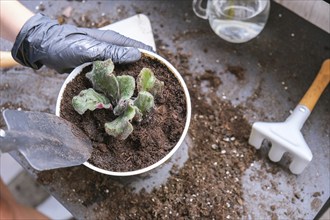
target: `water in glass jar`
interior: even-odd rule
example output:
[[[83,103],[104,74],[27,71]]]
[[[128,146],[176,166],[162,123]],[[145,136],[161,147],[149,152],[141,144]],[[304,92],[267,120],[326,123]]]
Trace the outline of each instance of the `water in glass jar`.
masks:
[[[245,0],[239,1],[235,0],[231,1],[217,1],[211,0],[208,5],[208,11],[209,21],[212,28],[217,35],[226,40],[230,42],[237,43],[241,43],[246,42],[252,39],[258,35],[263,29],[267,21],[269,12],[270,4],[268,0],[261,0],[255,1]]]

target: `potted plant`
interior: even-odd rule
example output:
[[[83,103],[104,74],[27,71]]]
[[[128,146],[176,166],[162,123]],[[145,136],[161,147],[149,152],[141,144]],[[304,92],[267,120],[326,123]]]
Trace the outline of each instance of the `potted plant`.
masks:
[[[142,56],[140,60],[133,64],[115,65],[109,60],[83,64],[72,71],[63,84],[56,103],[56,115],[62,117],[75,124],[89,136],[93,143],[93,153],[90,159],[83,164],[100,173],[117,176],[129,176],[144,173],[161,165],[175,153],[182,143],[188,130],[191,116],[191,102],[187,87],[182,77],[170,63],[160,56],[152,52],[141,49]]]

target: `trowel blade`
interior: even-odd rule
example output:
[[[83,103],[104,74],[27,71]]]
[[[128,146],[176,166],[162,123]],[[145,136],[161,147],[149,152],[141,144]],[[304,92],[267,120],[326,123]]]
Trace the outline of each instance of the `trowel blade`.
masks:
[[[79,129],[76,126],[62,118],[56,116],[52,114],[36,112],[9,110],[5,110],[3,114],[8,130],[5,138],[10,139],[10,142],[18,145],[17,148],[30,164],[34,168],[38,170],[46,170],[79,165],[87,161],[91,155],[92,151],[92,145],[90,139]]]

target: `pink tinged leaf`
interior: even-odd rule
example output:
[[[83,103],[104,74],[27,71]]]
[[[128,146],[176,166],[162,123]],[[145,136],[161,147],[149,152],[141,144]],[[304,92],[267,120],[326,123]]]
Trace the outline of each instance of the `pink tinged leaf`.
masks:
[[[111,108],[111,104],[107,104],[99,103],[97,104],[96,105],[96,109],[107,109]]]

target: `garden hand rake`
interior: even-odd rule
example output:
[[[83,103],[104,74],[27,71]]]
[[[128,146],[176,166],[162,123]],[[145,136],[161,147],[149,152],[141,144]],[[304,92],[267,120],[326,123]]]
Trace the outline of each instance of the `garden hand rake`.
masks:
[[[270,141],[272,145],[268,155],[271,160],[275,162],[279,162],[285,152],[289,152],[294,157],[289,167],[290,171],[295,174],[301,174],[312,159],[313,155],[306,142],[300,130],[312,111],[322,93],[329,83],[330,77],[330,58],[324,61],[320,70],[312,84],[292,113],[284,122],[275,123],[267,122],[257,122],[253,124],[249,140],[249,144],[259,149],[264,139]]]

